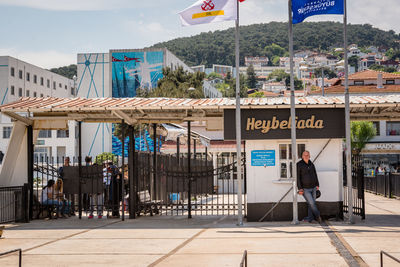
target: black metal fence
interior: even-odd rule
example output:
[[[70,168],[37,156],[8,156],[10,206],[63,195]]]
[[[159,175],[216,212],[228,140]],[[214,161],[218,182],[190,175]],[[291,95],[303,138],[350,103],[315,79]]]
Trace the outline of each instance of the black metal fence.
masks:
[[[20,249],[14,249],[16,250],[11,250],[6,252],[0,253],[0,261],[1,259],[1,258],[5,257],[10,256],[13,254],[18,253],[18,266],[21,267],[22,265],[22,250]]]
[[[34,165],[33,202],[33,218],[49,217],[54,218],[70,216],[75,214],[86,215],[90,218],[96,216],[119,217],[129,213],[131,218],[141,214],[180,215],[237,215],[238,207],[237,191],[238,187],[236,155],[227,153],[218,156],[214,158],[205,153],[192,154],[189,162],[186,153],[179,156],[158,153],[140,152],[135,152],[132,163],[128,157],[124,160],[120,157],[110,155],[93,159],[88,158],[80,164],[78,158],[35,158]],[[243,178],[242,187],[242,208],[245,209],[246,193],[245,180],[246,176],[244,167],[245,157],[241,165]]]
[[[392,173],[386,172],[386,173],[375,175],[377,176],[366,176],[364,177],[365,183],[365,190],[369,192],[382,195],[389,198],[394,197],[400,197],[400,173]]]
[[[232,215],[237,214],[238,208],[237,190],[238,186],[237,177],[236,173],[237,169],[235,155],[229,154],[221,155],[213,158],[203,153],[199,153],[189,161],[186,155],[181,155],[179,158],[175,155],[166,155],[158,154],[155,160],[152,154],[144,153],[136,153],[137,157],[138,179],[135,186],[136,190],[138,207],[136,210],[137,214],[149,212],[156,213],[162,215]],[[243,195],[242,208],[245,209],[245,182],[242,183]],[[150,205],[153,208],[145,208]],[[245,177],[245,172],[243,171],[243,177]]]
[[[19,222],[23,222],[28,221],[29,216],[28,207],[28,185],[16,187],[0,187],[0,223]]]
[[[52,218],[65,217],[73,215],[77,212],[80,216],[82,213],[90,218],[94,215],[102,217],[103,215],[119,217],[122,197],[122,191],[121,178],[123,173],[127,174],[127,165],[122,163],[122,158],[111,154],[93,159],[86,157],[80,165],[78,158],[35,158],[34,165],[33,206],[33,218],[48,217]]]
[[[351,176],[352,182],[352,192],[353,214],[361,217],[363,219],[365,219],[365,209],[364,180],[364,176],[363,159],[361,155],[352,155],[352,178]],[[343,212],[348,214],[349,193],[349,189],[347,185],[347,179],[345,155],[343,157],[343,167],[344,165],[343,174],[343,186],[344,184],[343,193]]]

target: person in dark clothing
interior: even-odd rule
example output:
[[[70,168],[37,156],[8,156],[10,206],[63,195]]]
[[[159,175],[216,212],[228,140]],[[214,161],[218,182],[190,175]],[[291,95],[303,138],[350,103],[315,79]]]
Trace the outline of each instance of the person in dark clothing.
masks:
[[[310,155],[309,151],[304,151],[302,154],[302,160],[297,163],[297,184],[299,191],[298,193],[304,197],[308,205],[308,216],[303,219],[303,221],[311,222],[315,219],[319,222],[321,222],[320,212],[319,211],[316,204],[316,191],[319,190],[319,183],[318,178],[314,164],[310,161]]]
[[[4,157],[4,154],[1,150],[0,153],[0,163],[1,165]]]

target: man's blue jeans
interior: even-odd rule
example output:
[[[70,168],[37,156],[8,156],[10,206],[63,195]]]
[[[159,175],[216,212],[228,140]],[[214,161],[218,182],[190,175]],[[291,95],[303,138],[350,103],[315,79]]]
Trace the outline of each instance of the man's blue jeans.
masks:
[[[308,216],[303,219],[311,222],[313,220],[319,217],[320,217],[320,213],[317,207],[316,202],[316,187],[312,188],[306,188],[302,189],[304,190],[303,196],[305,199],[308,205]]]

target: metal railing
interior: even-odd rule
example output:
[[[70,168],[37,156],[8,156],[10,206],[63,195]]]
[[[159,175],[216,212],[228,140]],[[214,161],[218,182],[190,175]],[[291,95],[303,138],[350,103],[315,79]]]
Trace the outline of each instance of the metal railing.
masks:
[[[386,172],[388,173],[379,174],[375,176],[366,176],[364,177],[365,181],[365,190],[369,192],[382,195],[389,198],[394,197],[400,197],[400,174],[398,173],[390,173]]]
[[[1,253],[0,252],[0,257],[1,257],[17,252],[19,253],[19,265],[17,266],[21,267],[22,265],[22,250],[20,249],[17,249],[9,251]]]
[[[27,206],[28,188],[26,184],[25,186],[5,187],[0,187],[0,223],[8,223],[17,221],[26,221],[28,214]]]
[[[240,262],[240,267],[245,267],[249,266],[247,264],[247,250],[245,250],[242,257],[241,264]]]
[[[380,254],[380,266],[383,267],[383,255],[387,256],[388,257],[398,263],[400,263],[400,260],[391,255],[384,251],[381,251]]]

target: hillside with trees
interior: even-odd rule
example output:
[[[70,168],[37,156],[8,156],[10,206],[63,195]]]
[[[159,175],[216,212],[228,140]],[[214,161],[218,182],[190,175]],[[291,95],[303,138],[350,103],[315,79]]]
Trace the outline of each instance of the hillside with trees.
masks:
[[[61,75],[70,79],[72,79],[74,75],[77,75],[77,65],[73,64],[72,64],[68,66],[58,67],[60,68],[53,68],[49,70],[52,72]]]
[[[234,29],[232,28],[226,30],[203,33],[190,37],[179,38],[154,45],[153,48],[167,48],[181,59],[187,64],[192,66],[197,65],[203,65],[210,66],[214,64],[234,65],[235,60],[234,53]],[[281,22],[272,22],[264,24],[256,24],[240,27],[241,44],[240,49],[241,56],[240,61],[243,66],[245,56],[268,56],[273,65],[274,61],[274,57],[287,55],[288,47],[288,27],[287,23]],[[309,50],[329,51],[336,47],[343,47],[343,24],[336,22],[306,22],[294,25],[294,50],[300,50],[311,49]],[[391,48],[396,51],[400,50],[400,34],[397,34],[393,31],[383,31],[368,24],[360,25],[348,25],[349,44],[355,43],[360,47],[366,48],[370,46],[374,46],[388,50]]]

